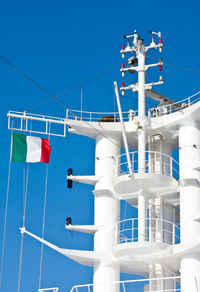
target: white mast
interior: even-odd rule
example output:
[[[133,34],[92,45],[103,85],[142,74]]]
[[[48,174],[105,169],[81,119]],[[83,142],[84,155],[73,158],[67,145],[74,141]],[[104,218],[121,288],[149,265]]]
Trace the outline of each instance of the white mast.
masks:
[[[126,89],[131,89],[134,91],[138,91],[138,120],[140,124],[138,128],[138,172],[144,175],[146,168],[146,135],[145,131],[146,117],[145,119],[146,114],[145,93],[145,77],[146,71],[149,67],[158,66],[158,64],[153,64],[145,67],[145,63],[146,51],[150,48],[157,48],[157,46],[153,40],[152,41],[151,47],[146,47],[144,44],[144,40],[140,38],[136,30],[135,29],[133,35],[127,36],[128,44],[126,48],[122,48],[121,52],[124,59],[126,52],[130,53],[135,52],[136,54],[136,58],[131,57],[128,61],[128,64],[131,66],[128,68],[124,68],[124,63],[121,70],[122,71],[122,75],[124,78],[124,72],[130,71],[129,72],[133,73],[135,69],[138,73],[138,83],[135,85],[129,85]],[[145,241],[145,218],[147,218],[147,207],[146,196],[145,191],[142,190],[138,196],[138,233],[139,241],[141,242]],[[130,48],[129,42],[133,37],[133,46],[134,47]],[[121,87],[122,93],[124,95],[124,86]],[[138,65],[137,67],[133,67],[136,62]],[[162,81],[157,83],[159,84],[163,83]],[[160,44],[160,48],[162,48],[162,44]],[[159,62],[159,66],[163,65]]]
[[[138,172],[141,173],[145,173],[145,168],[146,158],[145,160],[146,152],[145,154],[146,148],[146,135],[144,126],[145,116],[145,112],[146,108],[145,103],[145,56],[146,52],[143,40],[138,40],[138,36],[136,32],[134,32],[134,40],[133,42],[136,48],[137,48],[136,52],[138,60],[138,117],[140,117],[140,121],[141,125],[138,130]],[[139,241],[145,241],[145,228],[146,208],[146,196],[144,191],[143,191],[139,194],[138,199],[138,225]]]

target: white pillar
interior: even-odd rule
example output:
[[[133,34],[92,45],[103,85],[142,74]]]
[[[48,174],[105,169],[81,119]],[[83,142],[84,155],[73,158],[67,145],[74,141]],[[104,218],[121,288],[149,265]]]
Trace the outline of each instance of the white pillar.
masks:
[[[150,280],[149,283],[149,290],[147,291],[157,291],[162,292],[160,291],[170,292],[174,292],[176,291],[175,286],[176,288],[176,284],[174,280],[175,279],[164,279],[164,278],[173,277],[174,277],[174,273],[168,270],[161,265],[159,264],[151,264],[153,265],[149,265],[149,279],[155,278],[154,279],[156,280]],[[163,278],[163,279],[160,280],[160,278]]]
[[[164,291],[169,292],[167,291],[171,292],[175,292],[177,291],[176,288],[176,280],[172,278],[176,276],[175,275],[174,273],[170,271],[165,268],[164,271],[164,277],[168,278],[169,277],[173,279],[168,279],[166,280],[165,278],[164,283]]]
[[[138,60],[138,115],[140,118],[145,117],[145,46],[142,44],[138,46],[137,56]],[[146,239],[145,235],[146,229],[146,196],[145,192],[141,192],[138,196],[138,240],[142,242]],[[138,172],[141,173],[145,173],[146,155],[146,137],[145,130],[142,126],[138,131]]]
[[[194,126],[183,126],[179,131],[179,154],[180,176],[180,215],[181,237],[181,243],[188,243],[200,236],[200,223],[192,219],[196,216],[200,214],[200,189],[199,185],[200,177],[200,172],[193,169],[193,163],[200,161],[200,132],[198,128]],[[190,252],[182,257],[181,264],[181,291],[186,292],[188,291],[193,292],[197,292],[195,277],[196,275],[200,275],[200,252],[196,252],[194,253]]]
[[[157,280],[150,280],[149,287],[149,291],[163,291],[164,286],[163,285],[163,280],[158,280],[155,278],[163,278],[164,276],[163,269],[161,265],[159,264],[153,264],[149,266],[149,279],[153,278]]]
[[[169,156],[172,157],[172,146],[170,142],[165,139],[162,142],[161,152],[164,154],[169,155],[167,156],[163,155],[162,159],[163,167],[162,165],[162,170],[163,174],[168,175],[173,174],[173,170],[171,169],[171,165],[172,166],[170,162],[172,161],[170,160]],[[178,173],[176,178],[178,179]]]
[[[149,241],[154,242],[162,242],[163,240],[163,220],[162,222],[163,216],[163,201],[161,198],[158,198],[154,199],[150,199],[149,202]]]
[[[121,153],[121,141],[119,137],[110,136],[106,137],[99,135],[96,140],[95,175],[101,177],[101,180],[95,185],[95,190],[100,192],[95,197],[95,225],[103,226],[101,230],[96,232],[94,238],[94,250],[105,254],[94,267],[94,292],[115,292],[119,291],[119,284],[109,284],[108,282],[120,281],[120,270],[119,266],[106,256],[106,252],[112,252],[115,241],[115,229],[116,223],[120,221],[120,200],[115,199],[112,193],[112,181],[115,170],[115,158]]]
[[[163,242],[170,244],[176,243],[175,242],[175,231],[174,224],[175,224],[173,216],[173,206],[167,203],[165,203],[163,207],[163,221],[164,219],[163,226]]]

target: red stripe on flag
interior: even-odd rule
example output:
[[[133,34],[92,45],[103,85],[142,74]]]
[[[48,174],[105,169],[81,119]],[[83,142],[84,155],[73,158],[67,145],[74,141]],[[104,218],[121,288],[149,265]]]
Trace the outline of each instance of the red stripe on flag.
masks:
[[[49,140],[47,139],[42,139],[42,146],[41,157],[40,161],[45,163],[49,163],[50,158],[51,146],[49,144]]]

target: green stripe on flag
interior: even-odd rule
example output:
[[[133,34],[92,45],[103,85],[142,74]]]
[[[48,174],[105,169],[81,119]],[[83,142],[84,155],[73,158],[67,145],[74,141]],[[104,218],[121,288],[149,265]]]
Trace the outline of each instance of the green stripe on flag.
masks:
[[[15,133],[13,133],[12,136],[12,154],[11,161],[14,162],[26,162],[27,150],[26,135],[19,134]]]

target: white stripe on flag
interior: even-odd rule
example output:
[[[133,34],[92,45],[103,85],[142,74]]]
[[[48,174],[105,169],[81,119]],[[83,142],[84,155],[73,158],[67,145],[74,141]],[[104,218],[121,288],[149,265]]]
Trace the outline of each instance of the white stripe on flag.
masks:
[[[41,156],[41,145],[42,141],[41,138],[29,136],[26,137],[27,145],[27,153],[26,162],[40,162]]]

